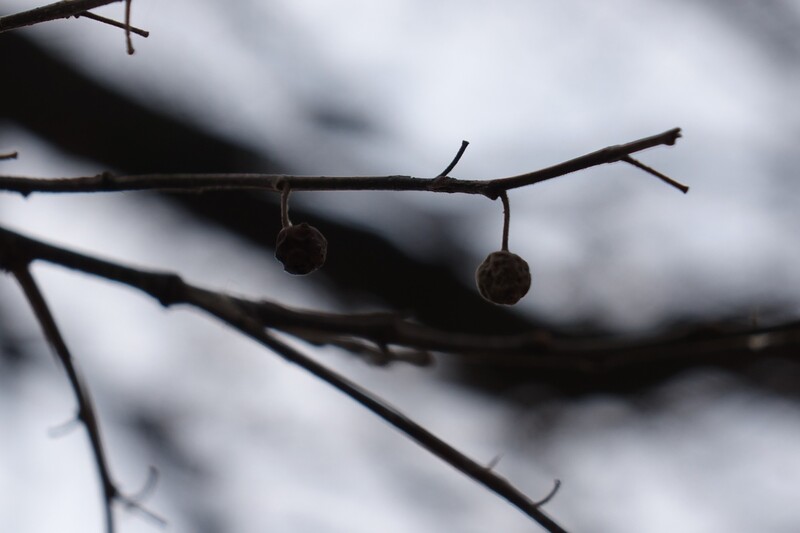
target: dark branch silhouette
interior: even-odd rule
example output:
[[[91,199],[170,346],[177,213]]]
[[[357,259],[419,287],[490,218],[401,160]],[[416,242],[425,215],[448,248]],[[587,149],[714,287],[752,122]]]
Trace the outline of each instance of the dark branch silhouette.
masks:
[[[11,271],[18,277],[40,320],[48,338],[54,345],[68,372],[81,407],[79,415],[92,437],[92,445],[101,474],[105,496],[108,532],[114,531],[110,502],[121,497],[110,477],[99,435],[96,419],[86,389],[77,377],[68,351],[38,289],[28,273],[28,265],[37,260],[42,260],[122,283],[141,290],[156,299],[165,307],[181,304],[187,304],[203,310],[264,345],[276,353],[338,389],[408,436],[430,452],[508,501],[552,533],[566,533],[563,529],[541,510],[539,506],[501,476],[472,460],[400,412],[385,401],[284,343],[269,332],[258,315],[252,313],[255,303],[223,293],[210,291],[184,282],[177,274],[146,271],[103,260],[38,241],[0,227],[0,267]]]
[[[313,176],[297,176],[281,174],[155,174],[124,176],[115,176],[107,172],[88,177],[42,179],[25,177],[0,176],[0,189],[28,195],[35,192],[70,193],[109,192],[143,190],[156,190],[174,192],[194,192],[259,189],[274,192],[282,192],[286,186],[295,191],[421,191],[483,195],[494,200],[506,191],[535,184],[594,166],[625,160],[630,154],[660,145],[672,145],[680,135],[680,128],[675,128],[662,133],[621,145],[611,146],[550,167],[517,176],[487,180],[461,180],[441,175],[434,178],[422,178],[402,175],[345,177]],[[689,188],[668,178],[667,183],[686,193]],[[657,173],[658,177],[664,180],[663,174]],[[655,172],[646,167],[647,172]]]

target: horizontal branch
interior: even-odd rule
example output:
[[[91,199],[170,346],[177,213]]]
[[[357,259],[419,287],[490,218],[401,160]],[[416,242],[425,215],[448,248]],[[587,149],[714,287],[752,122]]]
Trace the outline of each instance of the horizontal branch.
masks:
[[[67,1],[61,1],[39,7],[26,11],[0,17],[0,33],[44,22],[71,17],[83,14],[87,11],[92,9],[113,3],[118,2],[123,0],[71,0]]]
[[[699,364],[711,362],[703,355],[734,352],[758,354],[762,350],[800,347],[800,321],[764,327],[744,327],[721,324],[703,325],[662,335],[639,338],[559,338],[544,330],[506,335],[480,335],[439,330],[393,313],[341,314],[295,309],[266,300],[253,300],[194,287],[189,292],[197,291],[195,298],[230,302],[264,327],[279,330],[316,344],[348,345],[347,340],[373,343],[378,348],[394,346],[418,351],[457,354],[471,361],[490,361],[495,365],[512,367],[569,369],[579,373],[607,372],[670,358],[676,353]],[[186,302],[187,284],[174,273],[139,270],[46,244],[0,227],[0,265],[39,259],[125,284],[140,289],[166,305]]]
[[[24,177],[0,176],[0,189],[27,195],[33,193],[76,193],[154,190],[177,192],[203,192],[217,190],[237,190],[258,189],[280,193],[287,184],[293,190],[340,191],[386,190],[391,191],[423,191],[449,193],[478,194],[495,199],[504,191],[530,185],[594,166],[621,161],[631,154],[660,145],[673,145],[680,136],[680,128],[674,128],[663,133],[621,145],[611,146],[554,166],[518,176],[488,180],[462,180],[444,176],[433,178],[423,178],[401,175],[352,177],[304,176],[265,174],[159,174],[116,176],[106,172],[95,176],[86,177],[41,179]],[[679,189],[685,192],[689,189],[677,183]]]

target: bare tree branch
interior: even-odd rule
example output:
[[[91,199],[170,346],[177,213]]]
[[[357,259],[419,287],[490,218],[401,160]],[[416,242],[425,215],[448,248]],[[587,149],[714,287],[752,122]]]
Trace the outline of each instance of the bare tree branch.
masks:
[[[130,32],[141,36],[145,38],[149,37],[149,32],[133,26],[127,26],[123,23],[89,12],[85,12],[75,16],[75,18],[83,17],[103,23],[117,28],[129,30]]]
[[[4,160],[15,159],[18,157],[18,153],[15,151],[8,153],[0,154],[0,160]]]
[[[65,370],[78,403],[77,420],[81,422],[86,429],[102,486],[104,502],[106,529],[107,533],[113,533],[115,529],[113,510],[113,502],[119,501],[142,512],[157,523],[164,524],[164,520],[144,508],[137,502],[121,493],[112,479],[100,431],[97,415],[88,388],[77,370],[75,363],[50,311],[44,297],[30,272],[28,261],[10,263],[0,263],[2,267],[10,269],[22,288],[47,339]]]
[[[234,190],[257,189],[281,193],[286,186],[294,190],[339,191],[383,190],[400,191],[425,191],[447,193],[480,194],[494,200],[506,191],[530,185],[594,166],[621,161],[630,154],[660,145],[673,145],[680,136],[680,128],[674,128],[663,133],[628,143],[608,147],[551,167],[518,176],[488,180],[461,180],[445,176],[433,178],[423,178],[400,175],[355,177],[299,176],[275,174],[155,174],[124,176],[114,176],[107,172],[94,176],[86,177],[45,179],[22,177],[0,176],[0,190],[12,191],[26,195],[36,192],[65,193],[77,193],[145,190],[161,190],[175,192],[202,192],[216,190]],[[689,188],[670,179],[669,183],[685,193]]]
[[[83,424],[87,431],[100,478],[103,491],[106,522],[106,529],[108,533],[113,533],[114,525],[112,504],[119,493],[111,477],[100,433],[96,412],[87,388],[77,370],[71,355],[41,292],[31,274],[27,264],[21,264],[12,268],[13,273],[22,288],[47,339],[65,370],[78,403],[78,412],[77,417]]]
[[[90,10],[102,6],[121,1],[123,0],[70,0],[66,1],[61,1],[22,12],[6,16],[0,17],[0,33],[44,22],[81,15]]]
[[[46,244],[0,227],[0,267],[9,269],[20,278],[27,294],[33,284],[26,267],[34,260],[43,260],[123,283],[141,290],[157,299],[162,305],[189,304],[209,313],[338,389],[414,440],[423,447],[452,466],[505,499],[552,533],[566,533],[563,529],[541,510],[539,506],[501,476],[472,460],[401,413],[388,403],[286,344],[267,331],[261,317],[252,312],[257,303],[190,285],[175,274],[139,270]],[[111,481],[99,441],[99,432],[94,421],[94,429],[89,432],[97,436],[93,443],[101,470],[107,505],[107,512],[110,516],[110,502],[120,494]],[[62,359],[72,360],[48,311],[43,322],[45,331],[55,344]],[[29,295],[39,317],[44,301],[36,288]],[[85,389],[71,376],[77,393],[85,397]],[[109,517],[110,528],[114,524]]]
[[[341,314],[294,309],[268,300],[253,300],[198,288],[187,291],[187,284],[173,273],[138,270],[41,242],[0,227],[0,266],[39,259],[125,284],[142,290],[166,305],[185,303],[196,305],[209,299],[228,302],[244,312],[263,327],[282,331],[315,344],[326,343],[342,346],[348,339],[389,347],[396,346],[423,352],[452,353],[471,361],[490,360],[493,364],[513,367],[570,369],[579,373],[597,373],[674,358],[677,351],[683,357],[704,365],[714,360],[709,358],[718,353],[748,353],[755,357],[768,350],[782,348],[793,349],[800,346],[800,321],[765,326],[732,324],[706,324],[659,335],[629,338],[559,338],[544,329],[509,335],[481,335],[438,330],[394,313]]]

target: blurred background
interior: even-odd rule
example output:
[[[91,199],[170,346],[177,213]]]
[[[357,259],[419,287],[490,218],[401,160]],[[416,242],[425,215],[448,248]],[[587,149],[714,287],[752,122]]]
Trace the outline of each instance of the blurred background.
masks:
[[[631,336],[645,339],[684,328],[751,327],[800,319],[799,180],[800,4],[788,0],[539,2],[241,0],[237,2],[135,0],[132,21],[152,36],[134,39],[136,55],[126,56],[123,32],[83,18],[57,21],[0,35],[0,153],[17,150],[20,159],[0,162],[0,174],[42,177],[154,172],[283,172],[299,174],[437,176],[465,138],[472,143],[452,177],[483,180],[531,171],[602,148],[681,126],[685,135],[676,145],[643,152],[637,158],[692,187],[685,196],[629,165],[606,165],[512,192],[511,249],[531,264],[533,289],[513,310],[481,301],[472,280],[476,266],[501,244],[502,207],[484,198],[418,193],[295,193],[291,218],[319,226],[330,242],[326,268],[305,279],[285,275],[271,250],[281,222],[275,197],[253,193],[174,196],[150,193],[0,196],[0,224],[38,238],[141,267],[174,270],[198,285],[311,309],[339,311],[398,310],[450,332],[507,333],[545,329],[556,337]],[[149,464],[161,472],[158,488],[146,502],[178,532],[519,532],[539,529],[519,512],[424,451],[342,395],[191,309],[167,309],[127,288],[47,265],[36,265],[34,271],[97,402],[114,476],[131,493],[145,484]],[[372,367],[342,350],[305,350],[373,391],[481,463],[501,457],[495,469],[535,499],[545,496],[557,477],[564,486],[546,510],[570,532],[795,532],[800,526],[798,347],[685,358],[678,348],[655,361],[596,373],[439,356],[435,367]],[[0,277],[0,531],[102,531],[101,491],[83,430],[52,439],[47,432],[74,417],[75,399],[12,278]],[[135,513],[118,512],[121,532],[159,531]],[[0,15],[37,7],[31,0],[6,0]],[[122,3],[96,11],[122,20]]]

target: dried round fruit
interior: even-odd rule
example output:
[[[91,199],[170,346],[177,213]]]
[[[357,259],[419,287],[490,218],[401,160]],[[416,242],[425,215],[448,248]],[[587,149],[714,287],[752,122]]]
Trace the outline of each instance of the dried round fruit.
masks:
[[[327,241],[320,231],[306,223],[302,223],[282,228],[277,237],[275,256],[283,265],[286,272],[296,275],[306,275],[320,268],[325,262],[327,250]]]
[[[519,256],[508,251],[499,251],[489,254],[476,271],[476,281],[481,296],[492,303],[506,305],[515,305],[528,291],[531,284],[531,277],[529,267],[526,261]]]

